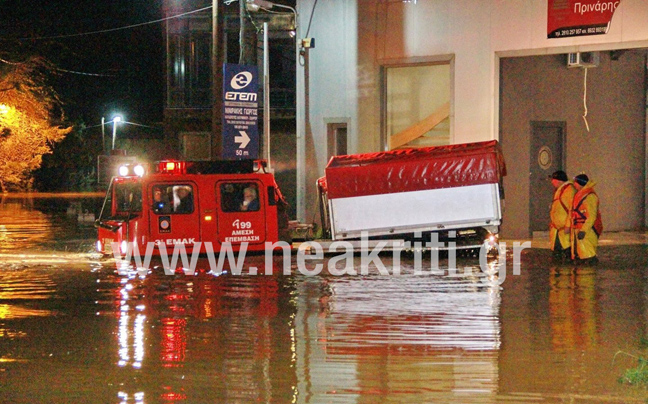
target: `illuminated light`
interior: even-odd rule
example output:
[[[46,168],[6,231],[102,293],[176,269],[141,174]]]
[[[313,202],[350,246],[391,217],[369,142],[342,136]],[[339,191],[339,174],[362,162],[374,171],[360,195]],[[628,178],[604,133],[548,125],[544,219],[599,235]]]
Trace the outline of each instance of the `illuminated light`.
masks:
[[[161,173],[172,174],[181,174],[186,173],[186,162],[182,161],[172,160],[164,160],[157,163],[157,172]]]
[[[145,171],[144,167],[141,165],[137,165],[133,168],[133,172],[138,176],[141,177],[144,175]]]
[[[97,240],[95,247],[97,252],[102,252],[102,245],[101,241]]]
[[[211,215],[208,215],[204,217],[205,221],[212,221],[212,219],[213,219]]]
[[[119,167],[119,171],[118,171],[120,176],[127,176],[129,171],[127,166],[124,165]]]
[[[126,254],[128,247],[128,243],[124,240],[123,240],[120,245],[120,249],[122,254]]]

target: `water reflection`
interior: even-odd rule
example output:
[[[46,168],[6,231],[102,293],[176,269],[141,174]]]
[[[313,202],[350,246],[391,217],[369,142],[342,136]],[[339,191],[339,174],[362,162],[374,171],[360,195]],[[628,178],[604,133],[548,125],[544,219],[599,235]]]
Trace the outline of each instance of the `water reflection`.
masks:
[[[641,337],[648,334],[646,267],[648,263],[647,247],[600,248],[601,263],[596,267],[554,266],[547,250],[532,249],[524,252],[520,275],[513,276],[510,256],[507,263],[508,278],[501,287],[494,272],[483,273],[472,261],[458,261],[455,276],[414,273],[410,257],[401,260],[401,276],[361,275],[282,276],[282,257],[275,258],[274,276],[209,275],[207,262],[201,262],[196,275],[165,275],[159,267],[141,275],[133,267],[117,268],[112,261],[57,261],[62,240],[79,240],[79,223],[53,213],[34,213],[30,204],[6,205],[2,208],[21,221],[30,214],[43,219],[44,239],[23,236],[5,215],[0,216],[18,245],[0,247],[15,256],[38,249],[39,260],[14,266],[0,262],[0,401],[14,404],[49,402],[82,403],[411,403],[432,402],[455,403],[548,403],[645,402],[645,391],[631,390],[615,381],[624,370],[637,364],[627,358],[613,356],[620,350],[636,352]],[[264,256],[248,257],[244,270],[256,266],[263,272]],[[389,257],[381,257],[389,272],[393,264]],[[433,266],[427,257],[422,267]],[[449,261],[440,260],[442,269]]]
[[[26,198],[16,199],[4,197],[0,197],[0,251],[11,251],[34,247],[53,240],[53,222],[51,217],[35,209],[34,208],[34,200],[31,198]]]
[[[118,292],[113,305],[118,312],[118,330],[115,345],[117,356],[116,366],[122,368],[126,377],[138,370],[144,374],[155,373],[159,375],[154,385],[143,384],[136,386],[131,391],[121,390],[117,393],[123,402],[135,402],[137,392],[149,402],[200,402],[207,397],[214,402],[293,402],[295,398],[296,375],[294,369],[292,319],[295,313],[292,280],[279,276],[214,276],[201,269],[196,276],[176,275],[167,277],[160,268],[141,277],[133,270],[121,278]],[[256,266],[262,265],[263,256]]]
[[[77,195],[73,198],[56,198],[49,196],[42,197],[26,194],[10,195],[0,195],[0,253],[24,252],[26,250],[48,250],[86,252],[91,247],[95,232],[92,223],[81,223],[76,220],[76,216],[71,218],[66,216],[65,209],[71,203],[82,204],[91,210],[93,205],[99,203],[100,199],[96,194]]]
[[[591,349],[597,347],[599,339],[597,302],[596,295],[596,272],[594,268],[590,267],[562,266],[562,267],[550,267],[550,277],[549,282],[550,286],[549,299],[550,323],[553,350],[572,350]]]
[[[300,296],[312,296],[307,305],[300,305],[296,319],[296,329],[300,375],[300,398],[305,402],[325,402],[333,397],[332,402],[471,402],[494,402],[498,384],[498,351],[500,343],[499,306],[499,284],[484,281],[485,275],[475,269],[452,277],[414,275],[412,268],[401,268],[402,277],[381,276],[310,278],[300,284]]]
[[[522,274],[512,282],[504,284],[501,313],[503,341],[500,353],[500,377],[499,396],[538,397],[555,402],[618,402],[629,403],[645,401],[645,392],[630,389],[616,381],[626,369],[637,366],[626,358],[614,357],[620,351],[637,352],[640,337],[646,335],[645,268],[646,246],[624,246],[622,254],[617,255],[618,249],[602,250],[600,263],[596,266],[552,265],[549,250],[531,250],[525,258]]]

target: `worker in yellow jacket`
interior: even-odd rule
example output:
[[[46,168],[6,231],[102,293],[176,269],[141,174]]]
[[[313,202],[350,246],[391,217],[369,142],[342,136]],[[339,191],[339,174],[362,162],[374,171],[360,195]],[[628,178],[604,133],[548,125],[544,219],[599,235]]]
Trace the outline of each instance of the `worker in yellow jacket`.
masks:
[[[574,184],[577,191],[573,199],[572,212],[572,258],[584,261],[593,262],[597,261],[596,254],[598,239],[603,229],[599,207],[599,200],[598,196],[594,190],[595,183],[584,174],[580,174],[574,178]]]
[[[551,177],[551,182],[555,190],[550,212],[550,228],[549,233],[551,250],[555,259],[570,259],[572,254],[571,249],[571,210],[576,189],[573,183],[569,181],[566,172],[559,170],[553,173]]]

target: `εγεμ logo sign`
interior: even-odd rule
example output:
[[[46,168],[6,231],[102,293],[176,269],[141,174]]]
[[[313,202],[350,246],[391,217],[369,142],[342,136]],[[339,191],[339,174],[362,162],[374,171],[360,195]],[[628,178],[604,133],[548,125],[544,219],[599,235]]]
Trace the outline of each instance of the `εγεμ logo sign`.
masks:
[[[250,72],[245,71],[237,74],[233,77],[230,83],[231,87],[236,90],[242,89],[248,86],[252,82],[253,76]]]
[[[253,65],[223,64],[223,98],[222,121],[222,150],[221,157],[225,159],[258,159],[259,149],[258,122],[258,67]]]

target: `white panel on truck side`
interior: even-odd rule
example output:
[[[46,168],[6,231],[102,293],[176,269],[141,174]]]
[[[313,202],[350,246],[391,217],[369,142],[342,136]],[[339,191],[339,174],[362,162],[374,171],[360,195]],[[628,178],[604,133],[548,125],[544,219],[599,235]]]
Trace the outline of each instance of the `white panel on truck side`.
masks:
[[[361,232],[367,232],[368,236],[395,234],[401,234],[418,231],[432,231],[444,229],[457,229],[496,225],[500,225],[501,213],[498,184],[482,184],[467,186],[394,193],[331,199],[329,201],[333,239],[340,239],[361,237]]]

